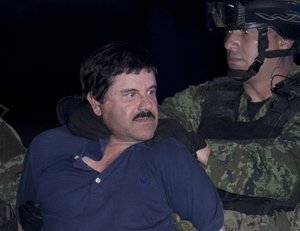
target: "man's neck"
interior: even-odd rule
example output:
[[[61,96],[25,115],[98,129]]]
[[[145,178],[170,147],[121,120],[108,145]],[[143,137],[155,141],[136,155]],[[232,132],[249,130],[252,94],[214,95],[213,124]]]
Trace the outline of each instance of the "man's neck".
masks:
[[[127,141],[123,141],[115,139],[111,136],[110,137],[104,151],[102,158],[98,161],[96,161],[88,157],[83,157],[83,161],[89,166],[95,170],[99,172],[101,172],[104,170],[115,160],[129,147],[139,142]]]
[[[109,138],[103,154],[103,157],[108,158],[115,158],[121,154],[124,151],[131,146],[132,146],[140,142],[141,141],[135,140],[127,140],[116,138],[115,136],[111,135]]]
[[[266,70],[261,69],[257,74],[247,81],[243,83],[243,87],[245,92],[249,97],[251,100],[251,102],[259,102],[264,101],[273,95],[272,94],[271,88],[278,83],[285,79],[289,72],[293,64],[293,60],[292,57],[284,57],[280,59],[277,59],[277,63],[272,67],[274,68],[269,68]]]
[[[253,103],[258,102],[264,101],[270,97],[271,97],[272,93],[271,91],[271,87],[270,83],[266,82],[256,82],[255,81],[251,82],[243,83],[243,87],[245,92]]]
[[[102,159],[101,160],[101,167],[104,169],[112,162],[120,156],[125,150],[131,146],[137,144],[135,143],[139,143],[139,141],[133,140],[123,140],[117,139],[112,135],[111,135],[105,148]]]
[[[119,150],[124,150],[133,145],[134,145],[140,141],[134,140],[129,140],[119,139],[111,135],[108,140],[107,144],[106,149]]]

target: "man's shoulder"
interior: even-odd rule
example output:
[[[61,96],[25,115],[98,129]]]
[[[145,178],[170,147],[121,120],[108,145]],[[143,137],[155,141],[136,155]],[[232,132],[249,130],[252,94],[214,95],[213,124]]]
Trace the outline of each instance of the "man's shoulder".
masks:
[[[161,149],[176,150],[179,148],[182,149],[180,148],[186,149],[186,146],[181,142],[176,139],[177,138],[172,137],[168,137],[168,138],[163,139],[160,141],[154,144],[156,145],[153,145],[157,148]]]
[[[156,143],[155,143],[149,147],[149,151],[153,154],[150,155],[154,157],[154,158],[162,160],[165,159],[165,160],[176,159],[188,158],[192,157],[192,155],[184,144],[176,139],[172,137],[168,138],[164,139]]]
[[[42,152],[45,155],[55,155],[54,153],[58,154],[67,150],[72,151],[77,151],[86,143],[90,142],[94,142],[96,141],[91,141],[83,137],[81,137],[74,135],[69,131],[65,125],[63,126],[47,130],[41,133],[34,137],[28,149],[32,156],[33,155],[41,155]]]
[[[2,119],[0,117],[0,154],[1,152],[0,158],[0,162],[5,162],[14,157],[25,153],[25,147],[24,147],[18,134],[14,128],[7,123]]]
[[[45,143],[58,142],[64,142],[70,140],[76,140],[85,139],[85,138],[73,135],[68,129],[65,125],[58,127],[47,130],[44,131],[35,136],[30,146],[34,145],[32,144],[42,143],[47,142]]]

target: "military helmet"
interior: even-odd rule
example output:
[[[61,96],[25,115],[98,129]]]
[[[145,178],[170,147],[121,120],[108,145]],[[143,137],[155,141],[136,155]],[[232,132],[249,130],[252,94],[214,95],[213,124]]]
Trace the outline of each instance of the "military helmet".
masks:
[[[256,75],[264,61],[267,58],[281,57],[293,55],[296,58],[300,51],[300,0],[207,0],[207,7],[208,25],[211,30],[214,27],[226,30],[234,30],[254,28],[258,29],[258,55],[247,70],[228,69],[228,76],[241,81],[246,81],[255,75]],[[267,50],[269,43],[267,34],[269,26],[279,33],[283,38],[288,39],[295,40],[292,47],[288,49],[272,50]]]
[[[207,5],[207,11],[209,22],[210,24],[212,22],[214,27],[223,28],[226,30],[253,28],[264,26],[270,26],[280,34],[284,38],[295,40],[300,40],[300,0],[208,0]]]

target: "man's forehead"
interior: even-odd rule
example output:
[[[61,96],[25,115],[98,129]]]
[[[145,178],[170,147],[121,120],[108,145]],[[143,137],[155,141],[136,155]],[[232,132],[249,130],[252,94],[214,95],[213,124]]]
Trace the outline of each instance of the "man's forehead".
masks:
[[[154,75],[153,72],[143,71],[138,72],[140,73],[135,73],[135,72],[127,74],[128,73],[123,73],[115,77],[114,84],[121,84],[128,85],[132,84],[151,83],[156,83],[156,80]]]

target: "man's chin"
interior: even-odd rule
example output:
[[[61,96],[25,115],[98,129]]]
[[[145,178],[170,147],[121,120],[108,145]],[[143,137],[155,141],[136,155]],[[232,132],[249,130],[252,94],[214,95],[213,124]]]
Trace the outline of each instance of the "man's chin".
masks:
[[[143,134],[141,136],[143,140],[144,141],[152,139],[154,136],[154,131],[153,133]]]
[[[149,128],[149,130],[145,130],[142,132],[140,132],[136,133],[136,138],[141,141],[145,141],[150,140],[154,137],[154,131],[156,130],[151,131]]]
[[[227,76],[235,80],[242,81],[242,82],[246,81],[251,77],[247,71],[247,70],[232,69],[228,69],[227,72]]]

